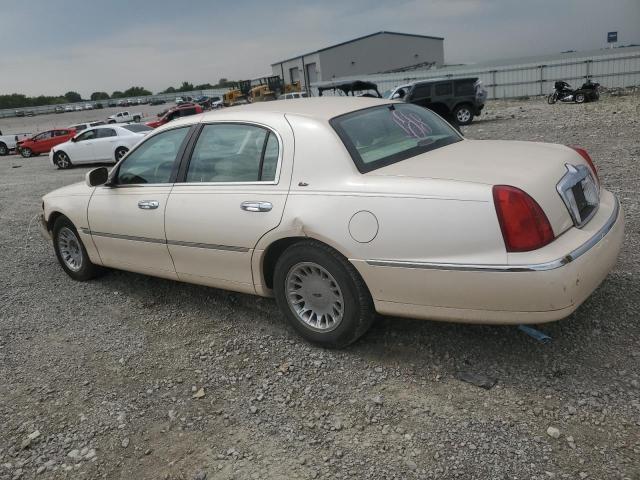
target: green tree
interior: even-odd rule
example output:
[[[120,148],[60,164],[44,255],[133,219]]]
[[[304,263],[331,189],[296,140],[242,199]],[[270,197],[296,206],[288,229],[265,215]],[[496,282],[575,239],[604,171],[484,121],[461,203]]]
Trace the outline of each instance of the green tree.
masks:
[[[123,92],[123,96],[127,97],[140,96],[145,96],[152,95],[152,93],[144,88],[143,87],[133,86]]]
[[[214,86],[209,83],[205,83],[203,84],[195,85],[194,90],[203,90],[212,89],[216,87]]]
[[[124,95],[122,91],[114,91],[111,96],[111,98],[122,98]]]
[[[173,87],[168,87],[168,88],[161,92],[159,93],[175,93],[176,91],[177,90]]]
[[[185,81],[183,81],[181,86],[176,90],[180,92],[186,92],[195,90],[193,84]]]
[[[68,102],[72,103],[77,102],[81,102],[82,98],[80,94],[74,91],[70,91],[64,94],[64,96]]]
[[[109,99],[109,95],[105,92],[93,92],[90,97],[91,100],[94,101],[101,100],[105,100]]]

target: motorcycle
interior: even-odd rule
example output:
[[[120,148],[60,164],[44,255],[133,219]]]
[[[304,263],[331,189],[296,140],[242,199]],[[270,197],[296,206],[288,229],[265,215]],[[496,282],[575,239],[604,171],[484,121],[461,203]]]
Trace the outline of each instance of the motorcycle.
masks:
[[[588,80],[578,89],[573,89],[567,82],[561,81],[556,81],[554,85],[554,92],[547,97],[547,102],[550,104],[555,104],[558,100],[567,103],[567,102],[582,103],[589,101],[595,101],[599,99],[599,94],[598,89],[601,84]]]

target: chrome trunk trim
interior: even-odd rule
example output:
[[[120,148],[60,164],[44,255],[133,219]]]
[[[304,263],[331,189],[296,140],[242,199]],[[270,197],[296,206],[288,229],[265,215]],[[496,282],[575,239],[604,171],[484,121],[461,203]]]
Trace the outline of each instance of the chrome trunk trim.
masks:
[[[510,265],[494,264],[464,264],[454,263],[420,262],[389,260],[380,260],[378,259],[366,260],[366,263],[373,266],[403,268],[458,271],[506,272],[525,272],[546,271],[559,268],[575,260],[587,252],[603,239],[613,227],[618,219],[619,215],[619,201],[614,197],[615,202],[613,211],[606,223],[587,241],[566,255],[553,261],[535,264]]]

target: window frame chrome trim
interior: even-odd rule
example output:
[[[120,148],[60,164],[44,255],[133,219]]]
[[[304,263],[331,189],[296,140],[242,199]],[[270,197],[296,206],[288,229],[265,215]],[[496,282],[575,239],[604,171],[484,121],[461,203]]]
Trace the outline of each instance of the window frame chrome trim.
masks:
[[[502,272],[533,272],[553,270],[564,266],[574,261],[587,252],[601,241],[611,230],[618,220],[620,212],[620,207],[618,199],[614,196],[614,208],[612,213],[604,225],[591,237],[584,243],[563,257],[547,262],[532,264],[510,265],[492,264],[470,264],[427,262],[419,262],[392,260],[380,260],[378,259],[366,260],[367,264],[372,266],[402,268],[438,270],[461,271]]]

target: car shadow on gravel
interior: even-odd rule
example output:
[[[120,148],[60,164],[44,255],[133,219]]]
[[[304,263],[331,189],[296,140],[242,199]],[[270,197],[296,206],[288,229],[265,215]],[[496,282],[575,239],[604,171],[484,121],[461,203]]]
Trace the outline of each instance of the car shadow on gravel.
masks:
[[[565,320],[536,326],[553,338],[552,344],[545,345],[528,336],[513,326],[485,326],[385,317],[379,317],[369,332],[355,344],[340,352],[326,351],[330,355],[339,355],[398,365],[412,365],[424,371],[453,375],[467,370],[496,377],[502,383],[517,385],[530,382],[530,377],[555,378],[572,375],[576,381],[601,375],[604,383],[608,374],[601,366],[619,363],[617,357],[626,339],[637,334],[637,327],[629,316],[637,306],[620,304],[614,293],[632,288],[630,279],[622,275],[612,274],[599,289],[573,314]],[[181,325],[181,336],[194,338],[222,328],[230,333],[227,341],[234,341],[233,331],[256,329],[260,334],[286,337],[287,341],[304,342],[285,322],[273,300],[201,286],[182,283],[114,270],[104,276],[100,282],[104,287],[117,292],[124,292],[140,310],[179,312],[190,320]],[[609,322],[613,315],[619,321]]]

